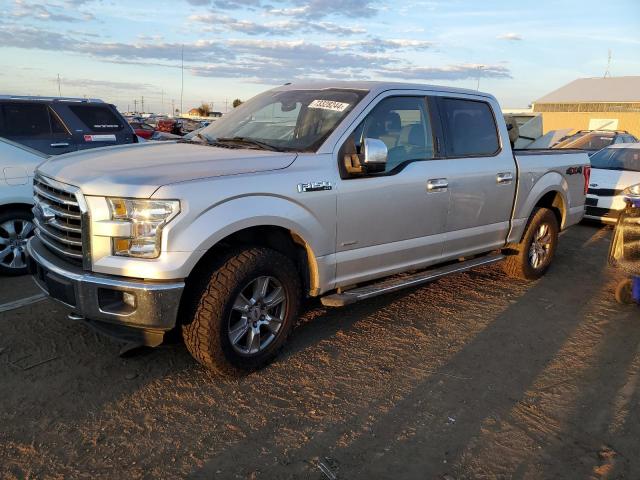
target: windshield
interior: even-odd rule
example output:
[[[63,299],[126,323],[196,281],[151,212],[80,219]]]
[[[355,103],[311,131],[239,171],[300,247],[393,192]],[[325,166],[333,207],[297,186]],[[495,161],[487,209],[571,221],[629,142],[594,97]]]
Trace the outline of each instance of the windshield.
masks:
[[[640,149],[634,148],[607,148],[596,153],[590,158],[592,168],[612,170],[622,170],[640,172]]]
[[[571,136],[554,146],[553,148],[565,148],[591,150],[599,150],[608,146],[611,145],[614,139],[614,134],[610,133],[596,132],[582,132]]]
[[[339,123],[368,92],[360,90],[328,89],[320,90],[302,90],[270,91],[259,95],[246,102],[199,132],[202,137],[210,142],[232,142],[250,144],[254,147],[263,146],[282,151],[315,151]]]

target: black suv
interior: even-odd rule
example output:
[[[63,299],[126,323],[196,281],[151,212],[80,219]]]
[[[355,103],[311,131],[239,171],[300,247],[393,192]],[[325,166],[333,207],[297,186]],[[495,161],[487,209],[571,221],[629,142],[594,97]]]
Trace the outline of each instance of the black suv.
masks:
[[[49,155],[56,155],[84,149],[137,142],[137,138],[127,122],[114,106],[97,99],[0,96],[0,136],[22,144]]]

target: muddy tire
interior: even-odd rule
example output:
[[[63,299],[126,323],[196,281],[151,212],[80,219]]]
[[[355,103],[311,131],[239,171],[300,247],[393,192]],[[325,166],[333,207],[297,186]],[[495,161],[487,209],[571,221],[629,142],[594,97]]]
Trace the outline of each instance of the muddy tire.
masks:
[[[618,303],[623,304],[633,304],[634,302],[632,288],[632,279],[625,279],[617,284],[615,291],[615,298]]]
[[[300,279],[294,263],[287,257],[269,248],[255,247],[231,252],[219,259],[210,272],[201,274],[186,286],[191,290],[187,299],[188,322],[182,328],[186,346],[195,359],[211,371],[226,374],[235,374],[260,368],[268,364],[278,353],[286,341],[294,325],[299,309],[301,293]]]
[[[537,279],[544,275],[550,266],[555,255],[558,241],[559,226],[557,218],[551,210],[546,208],[537,208],[530,218],[523,237],[520,243],[512,247],[510,254],[503,263],[503,267],[506,273],[513,277],[531,280]]]

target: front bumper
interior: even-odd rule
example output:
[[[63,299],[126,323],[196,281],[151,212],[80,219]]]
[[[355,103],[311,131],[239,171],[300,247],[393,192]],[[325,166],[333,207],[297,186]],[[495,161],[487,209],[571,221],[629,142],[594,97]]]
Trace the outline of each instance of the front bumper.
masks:
[[[59,258],[48,250],[37,237],[33,237],[27,245],[30,270],[38,286],[52,298],[72,309],[74,318],[83,318],[103,332],[130,341],[135,341],[150,345],[161,343],[163,333],[175,327],[177,318],[179,305],[184,285],[183,281],[162,282],[138,280],[125,277],[96,274],[84,270]]]

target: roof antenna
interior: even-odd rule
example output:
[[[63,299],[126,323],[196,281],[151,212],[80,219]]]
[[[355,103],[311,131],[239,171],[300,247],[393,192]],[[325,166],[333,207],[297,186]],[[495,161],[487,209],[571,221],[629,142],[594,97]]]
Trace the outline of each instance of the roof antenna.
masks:
[[[612,56],[612,52],[610,48],[608,51],[608,56],[607,67],[603,78],[611,77],[610,68]]]

